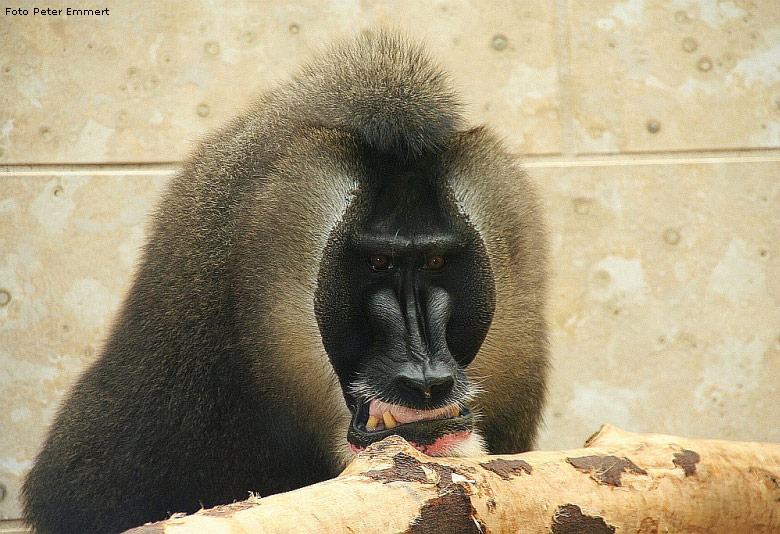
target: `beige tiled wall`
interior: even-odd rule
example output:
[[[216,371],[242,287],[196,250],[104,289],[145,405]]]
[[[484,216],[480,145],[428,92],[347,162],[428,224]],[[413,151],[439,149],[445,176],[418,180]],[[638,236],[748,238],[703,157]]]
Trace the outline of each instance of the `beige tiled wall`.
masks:
[[[172,171],[199,136],[225,121],[331,37],[347,36],[377,24],[391,24],[426,40],[460,87],[471,122],[490,122],[526,160],[547,204],[553,263],[550,313],[554,366],[541,448],[575,447],[606,420],[630,430],[780,442],[780,0],[560,0],[556,2],[439,0],[223,1],[96,2],[110,9],[109,17],[34,17],[32,2],[16,2],[29,16],[0,15],[0,483],[0,518],[19,517],[18,489],[63,395],[81,370],[94,359],[129,281],[145,232],[144,222]]]

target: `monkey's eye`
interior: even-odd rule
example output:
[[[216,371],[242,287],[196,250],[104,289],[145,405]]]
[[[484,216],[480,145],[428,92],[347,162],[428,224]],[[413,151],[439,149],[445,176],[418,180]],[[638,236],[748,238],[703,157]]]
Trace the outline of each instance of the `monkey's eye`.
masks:
[[[435,255],[437,256],[431,256],[427,258],[425,268],[431,270],[438,270],[444,267],[444,258],[441,256]]]
[[[369,257],[369,263],[372,268],[376,270],[383,270],[387,269],[390,265],[389,258],[385,255],[379,254],[375,254]]]

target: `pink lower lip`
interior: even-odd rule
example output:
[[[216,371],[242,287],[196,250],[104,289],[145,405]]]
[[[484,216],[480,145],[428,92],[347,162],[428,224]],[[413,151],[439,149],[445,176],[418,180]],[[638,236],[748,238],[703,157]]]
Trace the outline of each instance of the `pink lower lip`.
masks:
[[[413,442],[408,443],[421,452],[430,456],[446,456],[459,443],[469,438],[471,434],[469,430],[442,435],[429,445],[419,445]],[[366,448],[359,448],[349,442],[350,449],[356,454],[362,452]]]

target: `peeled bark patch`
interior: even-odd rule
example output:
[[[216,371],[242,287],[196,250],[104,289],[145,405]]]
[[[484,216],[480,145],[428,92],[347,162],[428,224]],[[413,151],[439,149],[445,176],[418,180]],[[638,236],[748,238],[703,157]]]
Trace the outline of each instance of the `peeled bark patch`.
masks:
[[[551,532],[554,534],[613,534],[615,531],[615,527],[607,524],[603,518],[584,515],[579,507],[573,504],[566,504],[559,507],[554,514]]]
[[[637,474],[647,475],[647,472],[637,466],[630,460],[626,458],[621,458],[614,456],[608,455],[606,456],[589,456],[573,458],[567,458],[567,461],[576,468],[582,471],[590,473],[592,478],[601,484],[605,484],[615,486],[621,486],[621,474],[627,471]]]
[[[519,475],[523,473],[531,474],[532,468],[530,464],[522,460],[512,460],[498,459],[485,463],[481,463],[480,466],[499,475],[503,480],[510,480],[512,475]]]
[[[408,534],[438,534],[450,532],[482,534],[485,530],[483,525],[476,517],[476,511],[472,505],[470,498],[463,487],[458,484],[451,484],[441,496],[430,500],[420,509],[420,516],[413,521],[407,531]]]
[[[681,452],[675,453],[673,463],[684,470],[685,476],[691,476],[696,474],[696,465],[700,460],[700,456],[696,452],[689,450],[684,450]]]

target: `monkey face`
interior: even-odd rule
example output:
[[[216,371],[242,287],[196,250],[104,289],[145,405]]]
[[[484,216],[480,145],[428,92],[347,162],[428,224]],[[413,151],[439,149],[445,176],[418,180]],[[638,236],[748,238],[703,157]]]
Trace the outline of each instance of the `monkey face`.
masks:
[[[446,188],[415,172],[387,177],[378,184],[367,184],[347,211],[344,222],[333,231],[323,256],[315,300],[315,310],[323,342],[353,416],[347,438],[354,451],[396,433],[430,455],[444,455],[472,433],[475,415],[469,406],[477,392],[464,371],[475,357],[487,333],[495,309],[494,280],[482,239],[463,215],[459,214]]]

